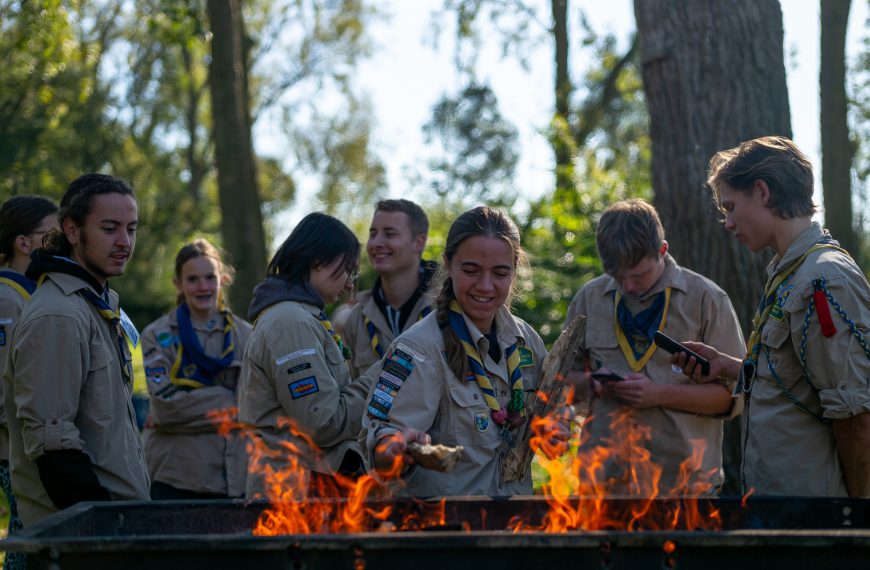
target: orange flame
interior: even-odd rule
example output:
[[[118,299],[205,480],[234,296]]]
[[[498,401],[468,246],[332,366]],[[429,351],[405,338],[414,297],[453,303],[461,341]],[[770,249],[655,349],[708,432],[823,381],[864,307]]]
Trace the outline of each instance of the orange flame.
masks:
[[[669,499],[658,502],[662,468],[653,462],[645,444],[652,438],[651,429],[633,425],[631,412],[613,414],[610,437],[605,446],[581,447],[581,436],[577,430],[565,442],[564,418],[548,417],[532,419],[530,426],[533,435],[528,442],[536,454],[536,461],[548,477],[541,487],[549,508],[539,524],[518,516],[511,519],[507,529],[517,532],[529,531],[564,532],[575,530],[626,530],[721,529],[720,511],[705,506],[702,513],[703,497],[711,487],[693,476],[703,463],[704,441],[694,441],[692,454],[681,464],[676,485],[664,493]],[[270,504],[260,515],[253,532],[257,537],[290,534],[351,533],[373,531],[413,531],[446,524],[446,500],[431,504],[420,501],[417,511],[402,515],[401,522],[393,522],[394,508],[387,500],[390,494],[380,481],[391,479],[398,481],[405,463],[399,455],[388,472],[376,479],[366,474],[356,479],[340,475],[312,473],[308,467],[320,454],[310,437],[298,429],[289,418],[279,424],[293,436],[274,449],[266,445],[251,428],[238,422],[236,409],[216,411],[210,415],[222,435],[237,434],[245,439],[249,457],[249,472],[264,477],[265,497]],[[627,466],[622,477],[605,476],[607,465],[614,462]],[[266,459],[282,459],[282,469],[275,469]],[[629,498],[619,501],[610,500],[616,492]],[[305,501],[306,492],[319,500]],[[481,512],[481,519],[486,527],[486,514]]]

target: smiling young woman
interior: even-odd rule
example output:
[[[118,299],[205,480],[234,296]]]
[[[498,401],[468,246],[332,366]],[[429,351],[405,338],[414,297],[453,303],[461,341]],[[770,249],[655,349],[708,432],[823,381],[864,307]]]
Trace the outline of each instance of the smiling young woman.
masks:
[[[516,429],[525,421],[525,395],[536,388],[546,350],[538,334],[528,324],[511,314],[508,303],[523,254],[518,227],[502,211],[480,206],[464,213],[452,223],[447,238],[443,260],[446,273],[436,304],[437,309],[392,342],[381,365],[380,374],[369,397],[364,432],[366,450],[376,470],[384,476],[401,474],[405,483],[397,487],[396,492],[416,496],[531,494],[530,472],[518,482],[503,484],[500,479],[501,460],[515,444]],[[408,442],[460,445],[465,449],[455,469],[449,474],[423,469],[397,469],[413,462],[406,450]]]
[[[231,281],[232,269],[224,263],[218,250],[205,239],[198,239],[180,248],[176,257],[173,281],[178,292],[176,308],[147,327],[142,336],[143,358],[151,404],[150,416],[145,429],[145,455],[152,481],[151,499],[200,499],[238,497],[244,493],[247,461],[243,443],[236,438],[219,435],[216,426],[208,417],[209,412],[237,408],[237,391],[242,355],[251,333],[251,325],[232,313],[223,303],[222,287]]]

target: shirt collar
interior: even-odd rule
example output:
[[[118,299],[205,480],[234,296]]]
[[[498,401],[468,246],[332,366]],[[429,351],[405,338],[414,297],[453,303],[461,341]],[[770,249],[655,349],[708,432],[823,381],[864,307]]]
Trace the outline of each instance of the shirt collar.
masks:
[[[687,292],[687,282],[684,274],[672,256],[667,252],[664,257],[665,269],[657,282],[646,292],[640,298],[642,301],[663,291],[668,287],[679,290],[683,292]],[[604,296],[612,296],[613,292],[619,290],[618,282],[612,277],[608,275],[608,280],[604,292]]]
[[[825,230],[816,222],[812,222],[810,226],[801,232],[788,247],[782,257],[776,256],[771,260],[767,267],[768,276],[772,276],[779,270],[786,267],[797,259],[821,238],[825,236],[830,237],[830,234]]]

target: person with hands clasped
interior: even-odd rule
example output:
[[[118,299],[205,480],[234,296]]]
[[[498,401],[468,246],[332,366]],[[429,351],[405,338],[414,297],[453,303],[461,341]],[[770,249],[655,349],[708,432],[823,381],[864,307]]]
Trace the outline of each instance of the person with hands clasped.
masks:
[[[252,327],[234,314],[223,303],[222,287],[231,281],[232,268],[225,265],[218,250],[205,239],[198,239],[183,246],[176,255],[173,282],[178,292],[176,309],[147,326],[142,335],[143,360],[150,397],[150,415],[145,427],[145,456],[151,478],[151,499],[211,499],[243,496],[245,488],[247,458],[243,442],[233,434],[226,436],[218,434],[217,419],[209,414],[222,411],[234,418],[237,405],[237,387],[242,357]]]
[[[268,451],[263,464],[250,466],[245,497],[262,498],[266,492],[265,472],[281,470],[297,463],[305,472],[306,481],[300,482],[300,487],[289,491],[302,499],[320,483],[328,484],[332,473],[355,477],[363,472],[361,452],[357,441],[370,382],[365,375],[355,380],[351,377],[346,360],[350,358],[350,352],[324,312],[325,305],[334,303],[353,286],[358,274],[360,243],[350,229],[333,217],[320,213],[312,213],[303,218],[275,254],[268,267],[268,277],[257,287],[248,313],[255,326],[242,364],[239,421],[253,427],[253,435]],[[308,440],[319,449],[311,449]]]
[[[826,230],[811,220],[816,208],[812,201],[814,178],[809,160],[788,138],[771,136],[748,141],[712,157],[708,179],[727,229],[753,252],[770,248],[776,253],[768,266],[768,279],[753,322],[753,329],[745,352],[710,342],[685,344],[712,364],[710,373],[702,378],[693,359],[677,353],[672,359],[697,381],[737,381],[735,394],[744,400],[741,479],[743,490],[765,495],[870,497],[870,354],[868,328],[870,324],[870,286],[862,271]]]
[[[526,421],[526,399],[536,389],[546,351],[540,336],[525,322],[511,314],[508,304],[522,255],[518,227],[500,210],[479,206],[460,215],[449,228],[442,262],[446,275],[436,302],[436,310],[399,336],[388,349],[370,394],[361,437],[370,463],[383,477],[401,475],[403,483],[395,486],[397,494],[420,496],[531,494],[532,489],[530,472],[517,482],[503,484],[500,478],[501,461],[515,443],[516,429]],[[411,442],[441,444],[465,448],[453,472],[443,473],[413,466],[406,445]],[[560,435],[567,440],[567,429]]]
[[[658,488],[660,494],[673,490],[680,480],[680,465],[692,456],[695,442],[700,440],[704,445],[702,461],[691,469],[687,489],[707,486],[712,493],[723,483],[722,462],[723,421],[732,411],[731,386],[726,382],[699,385],[671,367],[669,355],[652,341],[658,329],[676,339],[707,339],[735,349],[743,345],[738,321],[727,295],[708,279],[679,266],[669,253],[659,215],[649,203],[636,199],[617,203],[604,210],[595,235],[605,274],[590,281],[576,294],[567,311],[566,326],[578,315],[586,315],[587,322],[577,367],[592,373],[577,387],[580,397],[592,390],[591,417],[583,426],[582,447],[607,446],[614,435],[610,423],[621,417],[621,429],[650,431],[651,439],[643,443],[651,461],[662,467]],[[605,465],[603,476],[609,481],[612,494],[626,494],[655,482],[632,480],[627,471],[636,458],[613,455]],[[608,372],[621,378],[606,378]]]

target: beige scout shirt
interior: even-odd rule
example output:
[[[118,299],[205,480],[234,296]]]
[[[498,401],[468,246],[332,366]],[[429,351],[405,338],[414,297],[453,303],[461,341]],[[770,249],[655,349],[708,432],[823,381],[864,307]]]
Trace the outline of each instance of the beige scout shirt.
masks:
[[[376,329],[380,345],[385,352],[395,337],[383,314],[376,304],[372,296],[372,290],[366,290],[357,295],[358,303],[352,307],[344,326],[344,339],[352,351],[352,358],[350,362],[350,368],[352,376],[357,376],[381,359],[371,346],[371,339],[365,323],[365,318],[369,319]],[[405,325],[405,331],[418,321],[424,308],[433,306],[437,292],[431,285],[426,293],[419,298],[408,318]]]
[[[443,352],[446,347],[434,312],[398,337],[388,351],[378,380],[369,396],[369,403],[386,389],[392,399],[386,420],[379,419],[377,412],[368,414],[363,421],[363,434],[367,461],[371,464],[373,450],[379,439],[408,427],[427,432],[431,437],[433,444],[462,445],[465,451],[453,472],[445,473],[413,467],[404,475],[404,483],[395,487],[396,494],[422,497],[468,495],[506,496],[532,493],[532,485],[530,472],[521,480],[505,485],[500,482],[500,466],[508,447],[490,416],[491,412],[476,381],[457,378],[450,369]],[[496,329],[501,352],[516,342],[518,346],[530,350],[532,362],[521,368],[527,403],[537,386],[542,363],[547,354],[543,341],[530,325],[512,315],[505,307],[497,313]],[[492,375],[491,380],[500,404],[505,408],[509,402],[511,389],[505,357],[496,364],[488,354],[489,342],[467,316],[466,323],[471,337],[483,358],[483,364]],[[398,382],[398,391],[390,388]]]
[[[831,424],[822,422],[802,411],[789,399],[774,377],[774,371],[785,388],[808,408],[828,420],[844,419],[870,411],[870,359],[830,303],[832,319],[837,331],[834,336],[825,337],[821,334],[817,311],[812,314],[807,331],[806,358],[809,379],[805,376],[798,356],[802,342],[805,318],[814,289],[812,281],[823,278],[828,291],[864,336],[865,342],[870,341],[870,287],[864,275],[850,258],[835,250],[827,249],[812,253],[779,290],[783,311],[781,321],[771,317],[763,327],[757,373],[744,412],[742,481],[745,491],[753,487],[758,495],[848,496]],[[770,275],[794,261],[826,233],[814,223],[791,244],[781,259],[775,257],[767,268]]]
[[[244,350],[251,333],[251,325],[236,315],[232,315],[235,329],[232,335],[234,358],[230,366],[217,374],[213,385],[193,389],[174,385],[170,380],[170,371],[177,357],[179,337],[176,309],[147,326],[142,335],[143,360],[150,397],[150,414],[155,426],[145,430],[145,456],[151,480],[194,492],[238,497],[244,495],[247,465],[247,456],[244,441],[234,435],[226,437],[217,433],[217,426],[207,413],[237,407],[237,387]],[[193,327],[206,354],[216,356],[223,351],[225,320],[221,317],[214,319],[213,326],[194,322]]]
[[[4,377],[5,401],[10,432],[12,483],[22,521],[27,527],[58,510],[49,498],[41,483],[35,460],[46,451],[67,449],[80,450],[88,455],[100,484],[108,490],[113,500],[143,500],[149,498],[149,481],[131,399],[132,385],[124,381],[118,355],[116,331],[78,291],[90,286],[79,278],[61,273],[48,273],[46,279],[25,307],[13,334],[7,370]],[[118,295],[110,290],[110,305],[117,311]]]
[[[25,304],[25,300],[17,291],[6,285],[0,285],[0,377],[1,379],[6,366],[8,349],[10,344],[13,329]],[[0,381],[0,460],[9,461],[9,438],[5,408],[3,404],[3,385]]]
[[[630,414],[629,430],[647,427],[652,429],[652,440],[646,443],[651,460],[663,468],[658,490],[663,495],[672,490],[678,480],[679,465],[692,455],[692,440],[700,440],[705,446],[702,464],[692,475],[691,482],[706,481],[717,487],[723,482],[722,458],[723,418],[696,414],[660,407],[637,409],[621,404],[621,400],[597,398],[592,402],[590,419],[584,424],[584,431],[589,437],[587,446],[606,446],[610,434],[611,414],[621,412]],[[727,294],[712,282],[700,275],[677,265],[671,256],[667,254],[665,271],[657,283],[641,298],[623,297],[633,315],[649,307],[657,294],[671,286],[671,294],[664,333],[676,340],[697,340],[716,347],[727,353],[738,354],[745,350],[737,318]],[[581,348],[583,357],[591,371],[605,367],[623,376],[632,372],[618,343],[614,315],[614,294],[618,288],[616,281],[608,275],[602,275],[587,283],[575,296],[568,309],[566,323],[570,323],[577,315],[586,315],[588,320]],[[680,371],[674,371],[670,364],[670,354],[657,348],[641,372],[657,383],[676,384],[692,384],[691,380]],[[622,479],[625,465],[612,463],[605,466],[605,476]],[[626,486],[616,485],[611,491],[616,494],[629,492]]]
[[[338,345],[318,320],[319,309],[311,305],[285,300],[268,308],[259,315],[245,353],[240,382],[240,420],[254,428],[256,437],[283,458],[266,459],[264,465],[250,465],[245,496],[251,498],[264,496],[264,482],[260,474],[267,464],[276,469],[286,468],[290,463],[285,446],[293,444],[305,447],[302,441],[278,425],[282,418],[290,418],[302,432],[308,435],[324,454],[319,461],[307,455],[298,458],[304,467],[319,472],[327,473],[338,468],[347,451],[362,454],[357,440],[371,378],[352,379]],[[304,498],[307,488],[306,484],[298,492]]]

